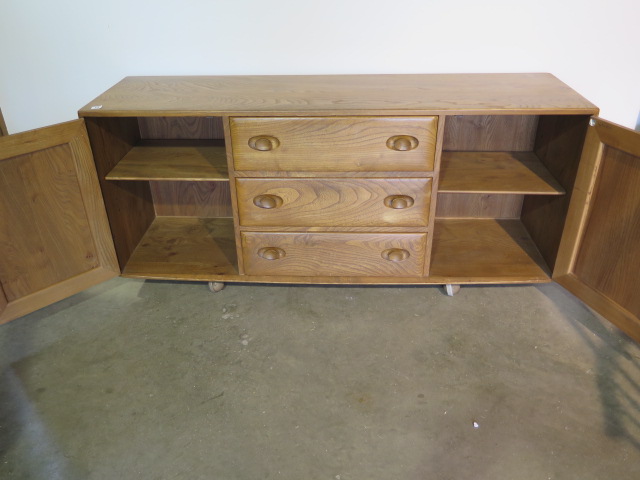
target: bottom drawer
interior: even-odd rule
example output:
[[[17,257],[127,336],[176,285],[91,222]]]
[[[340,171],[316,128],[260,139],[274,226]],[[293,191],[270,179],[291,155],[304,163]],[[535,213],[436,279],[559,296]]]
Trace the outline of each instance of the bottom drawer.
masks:
[[[421,276],[423,272],[426,238],[426,233],[280,233],[242,232],[242,245],[245,273],[251,275],[326,276]]]

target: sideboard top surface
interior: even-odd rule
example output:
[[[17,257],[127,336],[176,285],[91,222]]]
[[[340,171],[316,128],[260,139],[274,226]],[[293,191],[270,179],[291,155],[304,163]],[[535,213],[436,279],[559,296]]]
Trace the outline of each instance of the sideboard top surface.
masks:
[[[517,114],[565,113],[570,114],[597,114],[597,107],[549,73],[512,73],[506,74],[316,75],[276,76],[171,76],[127,77],[78,111],[81,117],[143,116],[242,115],[268,116],[273,115],[307,115],[382,114],[386,115],[421,114],[480,114],[484,113]]]

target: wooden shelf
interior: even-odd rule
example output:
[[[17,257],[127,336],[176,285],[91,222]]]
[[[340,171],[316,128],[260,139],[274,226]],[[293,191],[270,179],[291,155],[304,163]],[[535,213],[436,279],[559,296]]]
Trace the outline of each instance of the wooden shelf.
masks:
[[[429,275],[450,279],[454,283],[476,282],[481,283],[500,281],[500,283],[521,282],[533,283],[550,281],[550,271],[528,233],[520,220],[472,219],[436,219],[434,230],[431,270]]]
[[[111,180],[178,180],[201,181],[228,181],[228,171],[225,148],[208,141],[148,141],[132,148],[116,166],[107,174],[106,179]]]
[[[562,195],[565,191],[533,152],[462,152],[444,151],[442,155],[442,160],[440,173],[439,192],[446,193],[488,193]]]
[[[232,218],[166,217],[156,217],[134,251],[122,274],[131,277],[157,278],[185,280],[204,280],[222,275],[238,275],[234,233]]]

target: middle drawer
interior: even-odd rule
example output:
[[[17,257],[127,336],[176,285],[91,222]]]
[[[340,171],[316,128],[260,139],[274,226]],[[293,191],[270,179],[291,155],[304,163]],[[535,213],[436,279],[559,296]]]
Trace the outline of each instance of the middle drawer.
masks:
[[[272,178],[236,178],[236,184],[240,225],[245,226],[404,226],[428,226],[432,178],[347,178],[343,179],[333,178],[294,179]]]

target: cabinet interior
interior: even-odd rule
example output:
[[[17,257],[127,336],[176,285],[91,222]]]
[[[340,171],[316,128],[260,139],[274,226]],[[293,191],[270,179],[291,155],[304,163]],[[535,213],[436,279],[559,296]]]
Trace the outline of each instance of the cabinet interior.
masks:
[[[421,282],[493,283],[548,281],[553,270],[589,118],[585,115],[453,115],[439,117],[444,127],[438,189],[436,193],[436,213],[429,275]],[[239,275],[237,251],[222,117],[137,117],[115,118],[88,117],[86,121],[120,266],[124,275],[150,278],[199,279]]]
[[[585,115],[461,115],[447,117],[445,123],[430,275],[451,278],[457,277],[479,282],[498,277],[505,281],[548,281],[554,266],[589,118]]]
[[[203,276],[237,274],[237,263],[222,117],[132,117],[128,118],[88,118],[87,123],[114,241],[122,271],[125,275],[177,279]]]

